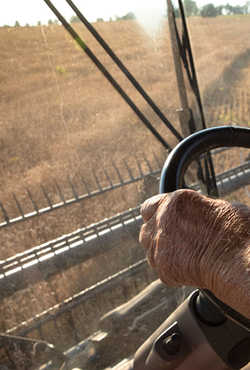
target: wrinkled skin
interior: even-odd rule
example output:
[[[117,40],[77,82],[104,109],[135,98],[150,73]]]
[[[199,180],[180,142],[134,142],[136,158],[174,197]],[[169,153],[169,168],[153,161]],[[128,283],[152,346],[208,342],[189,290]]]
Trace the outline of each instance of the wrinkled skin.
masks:
[[[147,251],[148,262],[157,272],[163,283],[169,286],[176,286],[187,285],[211,290],[218,298],[250,319],[250,209],[243,204],[226,202],[222,200],[207,198],[191,190],[178,190],[173,193],[158,195],[144,202],[141,209],[141,214],[145,223],[141,229],[140,242]]]

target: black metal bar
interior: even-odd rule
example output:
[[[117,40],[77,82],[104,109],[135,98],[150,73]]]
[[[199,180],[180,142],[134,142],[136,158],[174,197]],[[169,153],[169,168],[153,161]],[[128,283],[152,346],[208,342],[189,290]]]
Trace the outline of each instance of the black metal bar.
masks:
[[[72,192],[75,198],[78,199],[78,195],[74,187],[72,182],[71,181],[67,175],[67,180],[72,190]]]
[[[13,197],[16,203],[20,213],[23,218],[24,216],[24,214],[20,204],[17,199],[13,191],[12,193]]]
[[[207,128],[206,127],[205,118],[202,104],[197,77],[190,42],[186,21],[185,15],[183,7],[182,0],[178,0],[179,7],[182,21],[183,33],[183,45],[182,45],[184,53],[185,53],[187,49],[192,76],[192,81],[189,82],[193,90],[199,109],[203,129]],[[207,152],[205,155],[205,159],[206,167],[210,166],[211,180],[207,179],[210,184],[207,185],[210,194],[215,197],[219,197],[218,190],[216,184],[215,174],[212,160],[211,153]],[[186,69],[190,80],[189,68],[186,63]],[[204,170],[207,171],[207,168]],[[178,33],[177,28],[176,31]],[[206,176],[207,178],[207,173]]]
[[[95,181],[101,193],[103,190],[96,175],[94,170],[92,171],[95,179]]]
[[[55,7],[49,0],[44,0],[49,7],[54,13],[58,18],[62,24],[78,44],[94,63],[103,74],[109,81],[117,91],[123,98],[131,108],[137,115],[145,125],[151,132],[161,143],[166,149],[170,151],[172,149],[169,145],[152,125],[140,110],[129,97],[108,71],[99,60],[92,52],[76,32],[65,19]]]
[[[150,172],[153,172],[152,168],[144,152],[143,155],[143,156],[146,163],[148,167]]]
[[[142,169],[140,163],[137,158],[135,154],[135,160],[136,158],[137,165],[139,169],[140,174],[143,178],[143,174]]]
[[[36,212],[39,213],[38,207],[37,206],[31,194],[31,193],[27,187],[24,189],[26,189],[26,193],[27,192],[32,203]]]
[[[123,159],[124,165],[125,163],[126,168],[128,171],[129,175],[132,180],[134,180],[134,178],[131,170],[130,169],[130,168],[127,163],[125,159]]]
[[[161,111],[159,108],[149,96],[138,82],[113,51],[110,47],[96,30],[88,21],[83,15],[80,11],[71,0],[65,0],[74,11],[78,17],[87,28],[100,44],[103,48],[117,65],[124,74],[130,81],[137,90],[143,97],[155,112],[174,135],[180,142],[183,138]]]
[[[206,128],[205,119],[204,113],[202,105],[201,100],[198,83],[194,63],[191,46],[190,43],[188,31],[186,22],[185,15],[182,2],[183,1],[179,0],[178,1],[182,22],[183,30],[188,53],[192,76],[194,92],[197,99],[197,102],[199,107],[202,123],[203,129],[205,129]]]
[[[55,179],[54,180],[55,183],[61,198],[64,204],[66,204],[66,202],[61,190],[59,186],[59,185]]]
[[[82,172],[79,172],[80,178],[81,176],[82,183],[83,183],[88,194],[89,196],[91,193],[86,182],[85,181],[81,173]]]
[[[53,209],[52,204],[46,191],[44,187],[40,181],[40,185],[42,189],[44,195],[47,201],[50,208],[52,209],[52,207]]]
[[[0,206],[2,210],[6,223],[9,224],[9,218],[7,213],[2,203],[0,201]]]
[[[109,183],[112,188],[113,186],[113,184],[106,170],[105,169],[104,167],[103,170]]]
[[[122,185],[124,182],[120,173],[117,167],[113,161],[112,163],[118,175],[119,179]]]

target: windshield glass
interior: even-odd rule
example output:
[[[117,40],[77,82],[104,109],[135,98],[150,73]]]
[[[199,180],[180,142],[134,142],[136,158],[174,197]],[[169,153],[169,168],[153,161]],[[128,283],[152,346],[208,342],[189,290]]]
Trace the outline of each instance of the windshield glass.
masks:
[[[12,369],[60,368],[66,362],[69,369],[110,369],[120,362],[131,358],[137,349],[147,338],[179,305],[193,288],[184,287],[176,289],[163,286],[157,279],[157,273],[147,265],[146,253],[137,241],[141,223],[140,206],[145,199],[158,193],[161,169],[169,153],[182,138],[190,133],[188,122],[179,110],[192,109],[195,131],[204,128],[197,101],[183,67],[183,85],[176,70],[177,63],[172,49],[175,42],[169,29],[167,5],[165,1],[144,2],[140,1],[112,2],[93,1],[86,6],[80,1],[74,2],[83,16],[76,15],[71,2],[53,1],[54,5],[67,22],[66,26],[49,8],[45,1],[21,1],[9,0],[0,16],[1,51],[0,149],[1,153],[0,220],[0,285],[1,332],[7,339],[1,349],[1,366]],[[250,61],[249,37],[250,31],[249,2],[238,4],[207,3],[184,0],[184,7],[206,126],[233,125],[250,127],[249,65]],[[217,180],[232,178],[249,169],[249,154],[247,149],[222,150],[212,153],[213,164]],[[219,195],[227,199],[249,203],[248,178],[227,189]],[[206,192],[197,179],[197,166],[191,165],[185,181],[196,190]],[[174,4],[176,28],[181,33],[182,26],[178,5]],[[53,344],[57,350],[48,349],[45,344],[34,347],[37,339]],[[91,23],[83,25],[83,17]],[[29,339],[14,339],[8,335]],[[109,56],[103,46],[109,49]]]

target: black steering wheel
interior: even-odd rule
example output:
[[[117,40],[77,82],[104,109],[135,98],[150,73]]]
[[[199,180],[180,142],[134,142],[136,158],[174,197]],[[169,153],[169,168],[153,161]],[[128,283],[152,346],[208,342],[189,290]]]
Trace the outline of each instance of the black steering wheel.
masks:
[[[226,126],[221,127],[211,128],[203,130],[188,137],[178,144],[168,157],[163,168],[160,181],[160,193],[167,193],[172,192],[183,187],[185,173],[189,165],[198,157],[202,154],[210,150],[221,147],[239,147],[250,148],[250,129],[240,127]],[[205,297],[217,307],[224,316],[234,321],[241,326],[250,331],[250,320],[245,317],[218,299],[209,290],[201,290]]]

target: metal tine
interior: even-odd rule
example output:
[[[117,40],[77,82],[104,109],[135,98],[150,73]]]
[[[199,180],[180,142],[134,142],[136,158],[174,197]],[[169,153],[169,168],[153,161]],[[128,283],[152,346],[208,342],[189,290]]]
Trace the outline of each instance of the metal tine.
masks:
[[[40,185],[42,189],[44,195],[48,203],[50,208],[52,209],[53,207],[48,195],[44,187],[40,181]]]
[[[102,192],[103,190],[95,173],[94,170],[92,170],[96,183],[100,191]]]
[[[55,183],[61,198],[64,204],[66,204],[66,202],[61,190],[56,180],[54,178],[54,181]]]
[[[113,161],[112,163],[116,171],[118,176],[121,183],[123,184],[124,182],[120,173],[117,167]]]
[[[155,152],[153,151],[152,151],[155,159],[159,167],[160,170],[162,167]]]
[[[78,195],[74,187],[72,182],[71,181],[67,175],[67,180],[71,187],[73,194],[76,200],[77,198],[78,200]]]
[[[7,213],[2,203],[0,201],[0,206],[2,210],[3,214],[5,218],[5,220],[8,224],[9,222],[9,218]]]
[[[82,172],[79,172],[80,178],[81,176],[82,183],[83,183],[88,194],[89,196],[91,193],[86,182],[85,181],[81,173]]]
[[[145,160],[149,169],[150,173],[153,173],[153,170],[144,152],[143,154],[144,160]]]
[[[36,212],[39,213],[39,211],[34,199],[33,198],[28,188],[25,188],[30,198]]]
[[[143,174],[141,166],[139,161],[136,155],[135,154],[135,158],[140,172],[140,174],[143,178],[144,176],[144,174]]]
[[[113,184],[106,170],[105,169],[104,167],[103,170],[109,183],[112,188],[113,186]]]
[[[20,204],[17,199],[13,191],[12,193],[13,197],[16,203],[22,217],[23,218],[24,218],[24,214]]]
[[[134,181],[134,177],[131,170],[130,169],[130,168],[127,163],[125,159],[123,159],[123,161],[128,171],[129,175],[132,181],[133,179]]]

